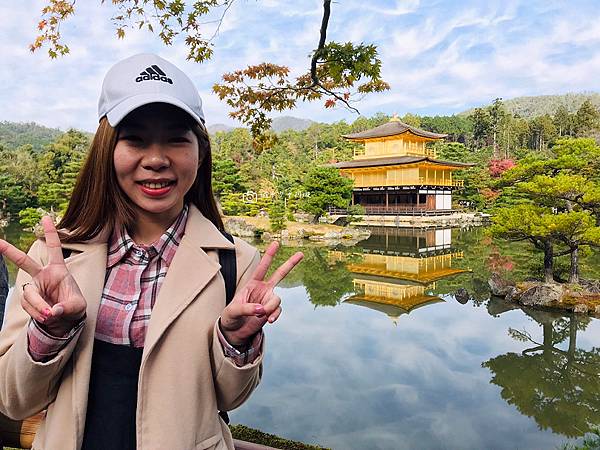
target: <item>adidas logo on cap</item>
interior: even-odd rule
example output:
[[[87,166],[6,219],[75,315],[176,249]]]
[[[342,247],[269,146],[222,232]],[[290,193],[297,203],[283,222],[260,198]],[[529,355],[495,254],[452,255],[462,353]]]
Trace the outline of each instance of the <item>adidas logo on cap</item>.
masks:
[[[166,82],[170,84],[174,84],[173,83],[172,79],[167,77],[165,73],[156,65],[152,65],[151,67],[147,67],[144,71],[140,72],[140,76],[137,77],[135,81],[140,82],[144,81],[151,80]]]

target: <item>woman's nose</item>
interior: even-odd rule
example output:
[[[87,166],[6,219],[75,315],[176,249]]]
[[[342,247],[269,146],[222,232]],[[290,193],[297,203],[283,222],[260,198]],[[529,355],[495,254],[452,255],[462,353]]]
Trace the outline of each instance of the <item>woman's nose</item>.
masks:
[[[142,165],[145,169],[152,170],[159,170],[170,166],[170,161],[167,155],[166,150],[162,145],[158,144],[153,144],[148,147],[145,153],[144,157],[142,161]]]

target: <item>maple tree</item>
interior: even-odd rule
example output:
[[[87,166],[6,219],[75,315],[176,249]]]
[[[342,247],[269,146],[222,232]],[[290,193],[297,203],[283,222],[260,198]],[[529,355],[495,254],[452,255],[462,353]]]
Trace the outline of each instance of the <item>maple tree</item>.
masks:
[[[229,114],[249,126],[255,138],[260,139],[270,127],[271,123],[268,113],[294,108],[298,101],[310,101],[323,100],[325,109],[340,105],[358,113],[354,104],[368,93],[386,91],[390,86],[381,78],[381,64],[375,44],[327,42],[327,30],[331,13],[331,0],[323,0],[323,13],[318,44],[310,57],[310,68],[308,72],[293,78],[289,67],[267,62],[224,74],[221,82],[213,86],[214,92],[234,110]],[[117,10],[112,18],[118,39],[124,38],[128,29],[134,27],[156,33],[165,45],[172,45],[177,37],[183,37],[188,50],[187,59],[201,63],[211,58],[214,50],[214,41],[225,15],[236,0],[111,0],[110,4]],[[70,53],[69,46],[63,42],[60,26],[76,12],[76,0],[46,0],[38,27],[39,34],[30,46],[32,52],[47,45],[49,57],[54,58]],[[217,12],[222,13],[212,36],[206,36],[202,20]],[[103,5],[110,2],[100,0]]]

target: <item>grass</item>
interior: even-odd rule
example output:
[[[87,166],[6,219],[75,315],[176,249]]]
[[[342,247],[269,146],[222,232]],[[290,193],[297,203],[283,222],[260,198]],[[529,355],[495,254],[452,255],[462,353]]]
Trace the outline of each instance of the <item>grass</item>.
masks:
[[[230,429],[234,438],[239,440],[272,447],[277,449],[294,450],[331,450],[319,446],[307,444],[301,442],[289,440],[275,435],[266,433],[259,430],[253,429],[243,425],[230,425]]]
[[[286,228],[290,233],[294,233],[303,228],[307,233],[322,234],[332,231],[339,231],[344,227],[330,224],[319,223],[317,224],[286,221],[285,224]],[[236,216],[228,216],[223,220],[227,221],[227,219],[234,218],[242,219],[249,224],[260,229],[270,232],[270,223],[268,217]]]

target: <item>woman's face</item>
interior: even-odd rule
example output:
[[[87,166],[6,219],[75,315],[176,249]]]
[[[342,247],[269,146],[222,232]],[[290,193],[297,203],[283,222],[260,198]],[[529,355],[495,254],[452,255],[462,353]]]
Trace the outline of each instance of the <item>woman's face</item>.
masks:
[[[183,207],[185,195],[194,182],[200,161],[198,139],[186,124],[186,113],[175,106],[159,103],[141,106],[126,116],[119,126],[117,142],[114,152],[114,166],[119,185],[131,201],[137,211],[138,220],[142,220],[146,217],[152,220],[170,223],[180,212]]]

